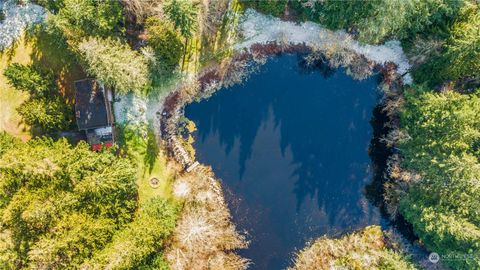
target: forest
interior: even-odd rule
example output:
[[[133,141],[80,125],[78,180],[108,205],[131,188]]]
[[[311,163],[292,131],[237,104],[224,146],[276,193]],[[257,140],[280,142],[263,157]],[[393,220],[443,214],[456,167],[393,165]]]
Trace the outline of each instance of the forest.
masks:
[[[421,247],[440,256],[442,266],[448,269],[480,269],[480,3],[475,0],[383,0],[361,1],[311,0],[221,0],[211,1],[181,0],[148,1],[134,0],[8,0],[0,3],[0,97],[2,111],[0,125],[0,269],[246,269],[252,264],[235,251],[249,246],[245,235],[237,230],[223,196],[222,189],[210,167],[200,165],[195,171],[186,173],[184,168],[169,155],[168,146],[171,141],[158,135],[158,116],[171,105],[166,101],[180,99],[186,104],[196,99],[207,83],[196,79],[218,65],[223,71],[212,74],[225,80],[224,85],[241,81],[247,77],[236,69],[244,68],[234,45],[242,42],[241,16],[249,10],[294,24],[312,22],[332,31],[341,31],[363,46],[379,46],[391,40],[398,40],[411,67],[405,73],[395,75],[393,86],[384,90],[383,109],[389,117],[389,133],[382,139],[392,151],[382,189],[383,202],[391,220],[401,219],[408,223]],[[399,244],[398,237],[374,225],[335,239],[323,237],[313,241],[292,257],[292,269],[328,269],[332,266],[342,266],[346,269],[423,269],[427,266]],[[114,90],[117,143],[111,148],[93,151],[87,143],[67,134],[76,132],[73,81],[94,77]],[[180,143],[194,159],[193,138],[179,136]],[[166,127],[181,135],[194,127],[182,118],[182,127]],[[160,180],[159,187],[149,182],[153,177]],[[214,88],[222,84],[221,79],[207,86]],[[407,75],[414,79],[411,83],[402,83]]]

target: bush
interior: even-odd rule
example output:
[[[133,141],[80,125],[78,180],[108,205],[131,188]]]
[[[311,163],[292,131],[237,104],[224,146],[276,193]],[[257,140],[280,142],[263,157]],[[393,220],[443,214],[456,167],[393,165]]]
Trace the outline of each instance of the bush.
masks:
[[[319,238],[311,245],[300,251],[296,256],[294,266],[289,270],[318,269],[330,269],[334,268],[347,269],[373,269],[412,270],[417,268],[404,253],[386,248],[386,240],[380,226],[370,226],[360,231],[346,235],[339,239],[331,239],[324,237]]]

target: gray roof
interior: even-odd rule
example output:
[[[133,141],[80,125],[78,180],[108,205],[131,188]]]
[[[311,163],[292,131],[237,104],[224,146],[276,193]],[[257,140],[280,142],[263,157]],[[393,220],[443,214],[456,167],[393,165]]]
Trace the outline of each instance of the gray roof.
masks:
[[[94,79],[84,79],[74,83],[76,91],[75,110],[77,125],[79,130],[84,130],[108,126],[112,125],[113,121],[113,117],[111,114],[110,102],[107,100],[104,87]]]

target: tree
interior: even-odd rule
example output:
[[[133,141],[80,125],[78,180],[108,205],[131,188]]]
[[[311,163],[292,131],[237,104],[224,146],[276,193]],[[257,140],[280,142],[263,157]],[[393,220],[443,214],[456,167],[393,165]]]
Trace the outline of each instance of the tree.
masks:
[[[88,36],[100,36],[105,37],[117,34],[123,32],[124,19],[123,14],[122,7],[118,1],[106,1],[84,0],[63,0],[58,12],[49,16],[48,21],[49,26],[60,29],[66,38],[71,40],[78,41],[83,37]]]
[[[187,52],[187,48],[189,40],[197,29],[197,10],[192,1],[188,0],[167,0],[164,4],[163,9],[165,13],[169,19],[173,24],[180,32],[185,39],[184,51],[182,63],[182,69],[185,61],[185,57]]]
[[[180,208],[175,203],[159,198],[153,198],[142,206],[135,220],[114,236],[112,242],[99,252],[89,261],[83,265],[83,269],[103,269],[106,267],[113,269],[135,269],[141,266],[153,255],[160,251],[164,241],[171,233],[175,227],[175,222]],[[166,265],[161,258],[156,258],[156,264],[161,265]]]
[[[20,142],[18,139],[10,135],[3,131],[4,132],[0,132],[0,156],[4,153],[8,151],[8,150],[17,146]]]
[[[140,92],[148,81],[148,68],[146,60],[143,56],[137,52],[132,50],[128,45],[114,39],[109,38],[105,39],[91,37],[83,40],[78,47],[82,57],[86,71],[107,85],[115,87],[115,90],[121,93],[126,93],[130,91]]]
[[[58,95],[58,90],[55,84],[55,80],[53,74],[40,71],[32,66],[28,66],[19,64],[12,64],[7,67],[4,73],[11,85],[18,90],[30,92],[30,98],[19,106],[17,110],[22,117],[26,124],[39,127],[46,131],[50,131],[58,129],[67,129],[72,125],[73,111],[71,106],[67,104],[65,99]]]
[[[480,82],[480,8],[476,5],[472,5],[465,12],[464,19],[454,24],[451,30],[451,35],[447,41],[446,46],[446,52],[441,56],[445,58],[445,65],[444,78],[456,80],[465,77],[471,77]]]
[[[146,27],[148,35],[148,43],[154,50],[155,54],[158,59],[166,68],[170,70],[174,68],[179,62],[181,58],[182,54],[182,44],[180,35],[177,33],[171,23],[164,21],[154,17],[149,17],[146,21]]]
[[[112,151],[92,152],[89,145],[83,142],[74,147],[64,139],[56,141],[48,138],[37,138],[25,143],[18,142],[15,146],[8,149],[0,156],[0,212],[1,218],[0,237],[9,244],[0,244],[0,268],[5,269],[75,269],[94,252],[103,248],[110,240],[115,230],[121,228],[131,221],[136,207],[137,188],[135,184],[136,172],[128,159],[115,156]],[[3,140],[2,135],[0,141],[9,141],[8,137]]]
[[[480,177],[480,117],[480,91],[467,95],[450,91],[445,93],[433,93],[420,86],[405,90],[406,104],[401,114],[401,123],[403,131],[409,135],[399,145],[403,158],[402,165],[405,169],[419,173],[421,177],[420,181],[411,185],[408,191],[400,200],[400,212],[413,226],[415,232],[430,250],[446,256],[455,256],[459,254],[471,256],[464,260],[449,260],[444,262],[454,269],[476,269],[480,267],[480,217],[477,212],[480,207],[480,199],[478,181]]]
[[[73,112],[72,107],[66,104],[64,99],[58,96],[56,96],[49,98],[44,98],[30,99],[21,104],[17,109],[18,112],[22,117],[27,125],[41,127],[45,131],[64,130],[70,128],[72,123]]]
[[[168,0],[164,2],[163,9],[165,13],[169,19],[174,25],[176,29],[179,29],[180,33],[187,39],[192,37],[193,33],[197,28],[197,10],[192,1],[188,0]]]
[[[50,73],[42,73],[37,69],[31,66],[23,65],[16,63],[10,65],[5,69],[4,74],[9,81],[12,86],[18,90],[29,92],[32,97],[46,97],[52,94],[55,87],[53,75]]]

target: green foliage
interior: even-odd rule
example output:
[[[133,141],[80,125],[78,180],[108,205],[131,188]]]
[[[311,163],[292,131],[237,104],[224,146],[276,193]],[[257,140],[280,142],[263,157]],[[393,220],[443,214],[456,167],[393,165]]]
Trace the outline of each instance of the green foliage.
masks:
[[[95,251],[101,249],[110,239],[115,229],[120,228],[130,221],[136,206],[136,197],[135,172],[129,160],[115,156],[111,151],[92,152],[86,143],[81,143],[74,147],[70,145],[64,140],[55,141],[45,138],[31,140],[27,144],[20,143],[14,148],[9,149],[0,157],[0,198],[1,232],[9,237],[11,245],[0,245],[0,268],[5,269],[19,269],[27,266],[33,269],[46,267],[58,269],[75,268]]]
[[[8,150],[17,146],[20,142],[19,140],[5,132],[0,132],[0,156]]]
[[[465,78],[473,79],[480,83],[480,8],[474,4],[465,6],[457,20],[449,30],[449,35],[442,49],[442,53],[432,59],[426,64],[416,69],[414,74],[416,79],[420,81],[426,81],[431,85],[435,85],[446,80],[459,80]]]
[[[53,75],[50,73],[43,73],[31,66],[23,65],[16,63],[10,65],[5,69],[4,74],[9,81],[12,86],[19,90],[29,92],[32,97],[46,97],[52,94],[55,88]]]
[[[197,30],[197,15],[198,11],[192,1],[188,0],[166,0],[163,5],[163,9],[168,18],[184,37],[188,39],[192,37],[193,32]]]
[[[153,198],[142,206],[134,221],[115,235],[111,243],[105,247],[105,249],[99,252],[88,262],[83,267],[98,269],[104,269],[107,265],[111,269],[133,269],[137,268],[144,269],[150,269],[146,266],[146,261],[160,251],[165,239],[170,235],[174,228],[179,209],[178,205],[172,202],[158,198]],[[167,269],[165,263],[161,257],[157,257],[151,262],[157,264],[163,269]]]
[[[414,36],[419,33],[424,35],[428,33],[430,28],[437,29],[433,31],[441,31],[442,27],[450,21],[456,14],[464,2],[461,0],[427,0],[392,0],[388,1],[371,1],[374,12],[365,19],[360,19],[357,23],[359,31],[359,39],[364,42],[377,43],[389,38],[405,39]]]
[[[259,0],[241,0],[243,1],[239,1],[246,6],[248,8],[253,8],[263,13],[272,15],[277,17],[281,17],[284,13],[285,7],[288,1],[288,0],[269,1]]]
[[[363,1],[339,1],[335,0],[315,1],[305,0],[273,1],[243,1],[248,7],[252,7],[262,12],[276,16],[282,16],[286,5],[301,19],[318,22],[332,29],[355,29],[360,41],[368,43],[378,43],[388,38],[406,39],[414,37],[418,33],[426,34],[430,32],[440,31],[455,17],[459,10],[466,1],[462,0],[385,0]]]
[[[60,8],[64,6],[64,0],[33,0],[32,2],[36,3],[36,4],[41,6],[53,13],[57,13],[58,12]]]
[[[429,249],[442,255],[451,256],[456,254],[471,255],[471,259],[446,261],[453,269],[471,269],[480,267],[480,218],[478,214],[480,207],[480,199],[478,181],[480,177],[480,117],[480,97],[478,92],[470,95],[464,95],[453,92],[439,94],[426,91],[419,86],[406,92],[407,103],[401,115],[402,126],[408,134],[409,138],[401,142],[400,148],[404,157],[402,165],[407,169],[422,174],[422,179],[411,187],[407,195],[403,197],[400,203],[400,211],[409,222],[413,224],[415,231]]]
[[[121,33],[124,31],[124,20],[122,8],[119,1],[106,1],[84,0],[64,0],[56,7],[61,6],[57,14],[49,16],[48,20],[48,24],[60,30],[66,38],[77,41],[86,36],[99,36],[106,37]]]
[[[118,40],[112,39],[89,38],[84,40],[80,43],[78,48],[81,54],[86,69],[89,74],[94,76],[109,86],[115,87],[116,91],[122,93],[126,93],[132,91],[139,93],[148,82],[148,67],[145,57],[137,52],[132,50],[128,45],[123,43]]]
[[[454,24],[451,31],[451,35],[446,44],[446,51],[444,56],[448,61],[448,68],[446,71],[446,77],[450,79],[458,79],[462,77],[475,77],[480,80],[480,8],[476,5],[472,5],[466,12],[465,19]]]
[[[50,73],[41,72],[37,69],[31,66],[27,66],[19,64],[12,64],[7,67],[4,73],[12,86],[21,91],[26,91],[30,93],[30,99],[21,104],[17,109],[18,112],[26,123],[31,126],[41,127],[43,131],[49,131],[66,129],[70,128],[73,122],[73,111],[71,106],[67,104],[63,97],[58,96],[58,92],[53,75]]]
[[[46,268],[51,269],[63,269],[73,265],[80,265],[84,259],[90,257],[97,248],[102,246],[109,241],[116,227],[112,219],[100,218],[95,219],[88,215],[79,213],[74,213],[63,218],[47,233],[41,236],[37,242],[29,250],[28,255],[30,262],[29,267],[32,269]]]
[[[183,45],[182,44],[181,37],[175,30],[173,26],[169,23],[161,20],[155,17],[149,17],[146,21],[146,28],[148,32],[148,44],[154,49],[155,55],[160,63],[171,71],[176,66],[177,66],[182,56]]]
[[[18,113],[22,116],[23,120],[27,124],[31,126],[36,126],[41,128],[45,131],[64,130],[70,128],[73,122],[72,120],[73,114],[72,107],[65,103],[64,99],[58,96],[50,98],[40,98],[27,100],[17,108]]]
[[[319,22],[330,28],[337,29],[345,29],[353,26],[362,20],[369,18],[375,11],[375,5],[381,2],[373,1],[336,1],[330,0],[323,3],[314,5],[313,10],[310,16],[315,18]]]

